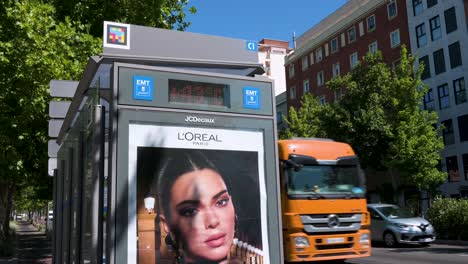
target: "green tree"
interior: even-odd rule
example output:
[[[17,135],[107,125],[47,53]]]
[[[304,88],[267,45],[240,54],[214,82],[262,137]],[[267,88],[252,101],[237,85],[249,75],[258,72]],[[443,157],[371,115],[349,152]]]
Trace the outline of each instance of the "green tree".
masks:
[[[101,47],[101,41],[85,32],[85,27],[77,22],[72,23],[67,19],[60,23],[55,22],[53,6],[36,1],[22,1],[6,0],[0,7],[0,89],[0,208],[4,208],[0,214],[0,236],[5,237],[9,232],[8,217],[11,210],[12,201],[16,191],[20,195],[23,190],[28,193],[27,197],[44,198],[51,199],[51,178],[47,176],[48,106],[49,100],[49,83],[51,79],[79,79],[88,57],[98,53]]]
[[[390,68],[383,60],[380,53],[368,53],[354,69],[344,76],[335,78],[329,81],[326,85],[332,90],[341,89],[345,91],[341,99],[329,104],[319,105],[312,96],[305,96],[298,111],[291,109],[289,118],[287,122],[289,127],[285,132],[285,136],[311,136],[328,137],[336,140],[350,143],[360,158],[363,167],[378,170],[398,171],[402,176],[421,189],[432,191],[445,180],[446,175],[435,168],[440,158],[439,153],[443,146],[443,142],[437,132],[437,113],[421,110],[420,105],[427,88],[420,79],[421,71],[414,71],[414,58],[408,55],[404,46],[401,51],[400,64],[394,69]]]
[[[97,37],[101,37],[103,32],[103,21],[111,21],[134,24],[167,29],[175,29],[183,31],[191,24],[186,19],[186,13],[194,14],[197,9],[193,6],[188,6],[189,0],[116,0],[112,1],[108,0],[48,0],[48,2],[54,5],[57,10],[57,16],[60,21],[64,21],[67,17],[74,21],[79,21],[83,24],[90,26],[90,34]]]

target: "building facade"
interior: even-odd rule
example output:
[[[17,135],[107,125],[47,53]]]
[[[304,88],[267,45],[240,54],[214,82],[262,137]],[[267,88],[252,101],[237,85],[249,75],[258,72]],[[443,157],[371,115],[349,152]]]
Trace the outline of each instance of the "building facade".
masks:
[[[431,109],[438,112],[440,124],[445,127],[442,132],[445,147],[441,153],[441,169],[448,172],[447,182],[440,187],[442,193],[449,197],[468,197],[468,106],[465,80],[468,76],[468,33],[467,24],[468,0],[349,0],[348,2],[298,38],[296,48],[286,59],[287,100],[288,106],[299,107],[301,97],[308,92],[318,96],[321,102],[332,102],[340,97],[342,91],[333,92],[326,87],[325,83],[335,76],[345,74],[369,51],[380,50],[386,63],[394,66],[398,61],[402,44],[417,58],[416,68],[421,63],[426,64],[422,78],[429,88],[422,104],[425,109]],[[388,179],[394,186],[400,183],[392,179]]]
[[[285,59],[286,56],[291,50],[287,41],[274,40],[270,39],[262,39],[259,43],[258,53],[259,57],[259,62],[262,63],[265,70],[265,75],[273,79],[275,92],[276,102],[277,125],[279,132],[285,128],[285,124],[283,121],[283,116],[286,116],[288,107],[287,108],[286,93],[286,78],[284,69]]]
[[[306,32],[297,38],[297,45],[293,53],[287,57],[286,62],[287,87],[288,93],[287,98],[288,106],[299,107],[302,95],[309,93],[319,97],[322,102],[332,102],[340,96],[340,91],[333,92],[326,87],[325,83],[336,75],[343,75],[350,71],[368,51],[380,50],[385,61],[390,64],[397,63],[400,55],[400,49],[403,44],[409,48],[409,39],[405,0],[351,0]]]
[[[423,80],[429,89],[423,100],[423,107],[427,110],[432,110],[438,112],[440,124],[444,126],[442,133],[445,147],[441,153],[441,170],[448,172],[447,181],[441,187],[441,192],[450,197],[468,197],[468,105],[465,81],[468,77],[468,34],[467,21],[468,1],[464,0],[406,0],[406,6],[408,13],[408,22],[412,52],[418,59],[419,63],[424,64]]]

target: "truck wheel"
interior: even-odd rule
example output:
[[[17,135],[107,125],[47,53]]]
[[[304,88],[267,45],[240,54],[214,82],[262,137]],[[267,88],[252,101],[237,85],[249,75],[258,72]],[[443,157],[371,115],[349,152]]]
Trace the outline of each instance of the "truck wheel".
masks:
[[[397,245],[397,241],[395,236],[392,232],[388,231],[384,233],[384,238],[383,236],[384,243],[386,247],[393,247]]]

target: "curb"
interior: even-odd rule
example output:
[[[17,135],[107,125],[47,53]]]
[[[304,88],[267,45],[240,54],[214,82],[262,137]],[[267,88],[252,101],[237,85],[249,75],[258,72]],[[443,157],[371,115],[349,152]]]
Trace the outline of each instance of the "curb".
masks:
[[[452,240],[436,239],[432,244],[450,245],[467,246],[468,246],[468,241],[462,240]]]

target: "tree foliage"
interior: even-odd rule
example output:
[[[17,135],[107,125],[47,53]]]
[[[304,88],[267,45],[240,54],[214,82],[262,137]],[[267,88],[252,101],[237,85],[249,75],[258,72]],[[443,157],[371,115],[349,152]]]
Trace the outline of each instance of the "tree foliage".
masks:
[[[0,88],[0,155],[0,182],[3,186],[3,191],[16,191],[29,190],[29,197],[51,199],[51,179],[47,174],[48,109],[49,97],[49,82],[53,79],[79,79],[88,57],[99,52],[101,44],[100,40],[86,33],[84,26],[78,23],[72,23],[67,19],[63,22],[56,22],[54,16],[54,7],[37,1],[5,1],[0,8]],[[8,221],[7,217],[0,215],[0,220]],[[11,206],[11,200],[8,204],[1,206]],[[8,229],[7,225],[3,225],[3,229]]]
[[[350,72],[344,76],[335,78],[329,81],[326,85],[332,90],[343,89],[345,92],[340,100],[329,104],[319,105],[317,99],[310,95],[303,96],[302,105],[298,110],[291,108],[287,122],[289,127],[283,136],[326,137],[350,143],[358,154],[364,167],[380,170],[396,169],[405,177],[421,189],[432,190],[440,185],[445,179],[445,173],[439,171],[436,166],[440,158],[439,153],[443,146],[442,138],[437,134],[437,113],[421,110],[420,105],[427,89],[420,79],[421,71],[414,71],[414,58],[408,55],[406,50],[403,46],[399,65],[393,69],[384,62],[380,53],[368,53],[358,65]]]
[[[103,21],[111,21],[134,24],[167,29],[175,29],[183,31],[191,24],[186,19],[186,13],[190,13],[194,14],[197,8],[188,6],[189,0],[116,0],[112,1],[108,0],[47,0],[57,8],[57,17],[61,22],[68,17],[72,21],[77,21],[90,26],[90,34],[97,37],[101,37],[103,30]]]
[[[162,28],[184,30],[190,23],[186,21],[185,12],[195,13],[197,9],[188,6],[188,0],[119,0],[115,1],[103,0],[3,0],[0,6],[0,88],[0,152],[0,238],[8,232],[8,217],[14,196],[24,206],[29,207],[44,203],[32,199],[51,199],[51,178],[47,176],[48,106],[49,100],[49,83],[51,79],[79,80],[89,56],[97,54],[101,51],[101,39],[104,20],[122,22]]]

